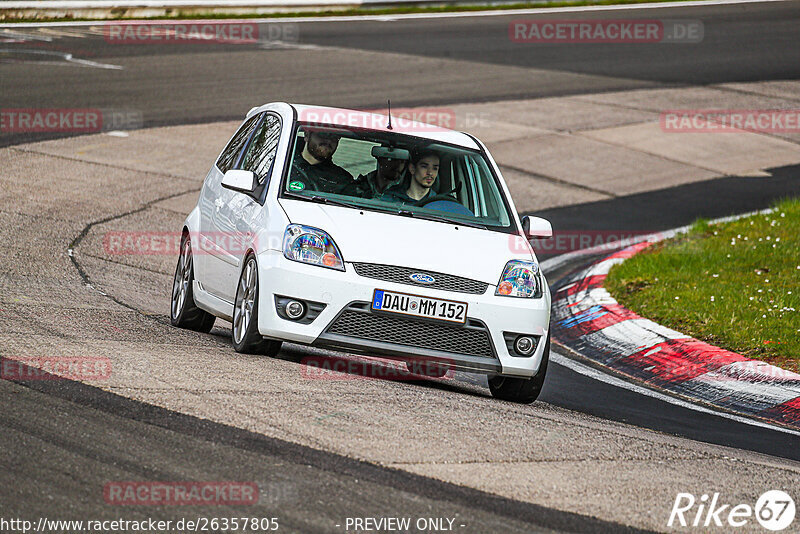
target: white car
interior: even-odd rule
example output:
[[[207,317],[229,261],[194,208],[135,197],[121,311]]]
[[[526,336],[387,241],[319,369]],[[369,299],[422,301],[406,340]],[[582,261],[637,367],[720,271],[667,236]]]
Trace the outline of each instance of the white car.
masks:
[[[273,103],[252,109],[206,176],[197,204],[185,221],[171,300],[171,324],[208,333],[217,317],[231,321],[234,350],[276,355],[283,341],[404,361],[411,372],[442,377],[449,369],[487,374],[493,396],[516,402],[534,402],[542,387],[549,357],[550,292],[528,239],[552,236],[550,222],[534,217],[519,218],[499,169],[483,144],[472,135],[390,116],[340,109]]]

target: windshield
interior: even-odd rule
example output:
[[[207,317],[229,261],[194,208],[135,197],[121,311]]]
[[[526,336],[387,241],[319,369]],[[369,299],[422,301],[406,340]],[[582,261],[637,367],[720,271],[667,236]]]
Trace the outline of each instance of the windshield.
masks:
[[[317,202],[343,205],[502,231],[511,231],[513,220],[498,183],[485,158],[480,152],[407,135],[334,126],[300,123],[295,134],[291,167],[283,187],[286,195],[305,198]]]

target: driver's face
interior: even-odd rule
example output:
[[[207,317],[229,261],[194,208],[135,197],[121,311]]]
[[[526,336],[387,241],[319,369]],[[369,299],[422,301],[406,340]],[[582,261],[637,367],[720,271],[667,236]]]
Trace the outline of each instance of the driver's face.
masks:
[[[405,170],[406,160],[400,159],[378,158],[378,163],[380,167],[380,173],[389,181],[397,181],[401,176],[404,170]]]
[[[439,158],[434,155],[428,155],[416,163],[418,164],[409,164],[409,170],[412,174],[413,179],[421,186],[427,189],[432,186],[438,174],[439,166]]]
[[[340,136],[326,133],[312,132],[307,134],[307,148],[309,153],[315,158],[323,161],[329,159],[334,153],[338,145]]]

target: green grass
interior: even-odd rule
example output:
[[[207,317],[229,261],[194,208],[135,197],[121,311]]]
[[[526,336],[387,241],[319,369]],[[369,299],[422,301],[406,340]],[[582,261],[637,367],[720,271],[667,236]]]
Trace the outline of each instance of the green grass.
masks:
[[[534,9],[538,8],[617,5],[683,1],[681,0],[544,0],[542,1],[493,4],[418,6],[408,6],[377,8],[364,8],[316,11],[305,11],[278,13],[227,14],[223,13],[203,13],[185,12],[178,8],[171,9],[169,16],[145,17],[133,17],[122,14],[102,19],[71,17],[55,18],[22,18],[18,19],[6,18],[0,13],[0,21],[5,23],[20,22],[90,21],[121,20],[131,19],[142,20],[200,19],[204,20],[219,19],[246,19],[251,18],[276,19],[294,17],[323,17],[423,13],[465,12],[493,10]],[[124,13],[122,8],[117,12]]]
[[[697,221],[688,233],[654,245],[612,269],[605,286],[621,304],[643,316],[693,337],[752,358],[763,360],[796,372],[800,371],[800,266],[800,199],[789,199],[776,204],[774,211],[726,223],[712,225],[703,220]]]

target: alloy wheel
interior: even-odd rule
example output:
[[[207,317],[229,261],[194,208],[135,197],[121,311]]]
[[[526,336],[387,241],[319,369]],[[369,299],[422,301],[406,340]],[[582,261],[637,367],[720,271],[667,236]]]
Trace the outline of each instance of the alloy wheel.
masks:
[[[255,260],[250,259],[247,263],[240,279],[235,303],[233,323],[233,332],[236,343],[240,343],[245,335],[247,331],[251,321],[256,298],[256,267]]]

